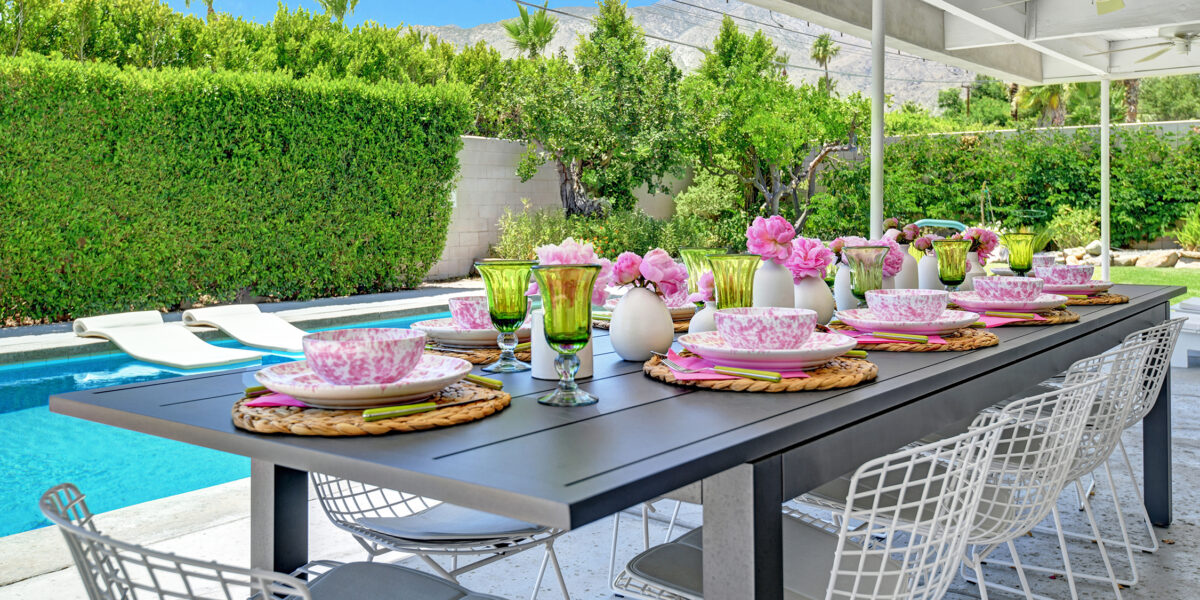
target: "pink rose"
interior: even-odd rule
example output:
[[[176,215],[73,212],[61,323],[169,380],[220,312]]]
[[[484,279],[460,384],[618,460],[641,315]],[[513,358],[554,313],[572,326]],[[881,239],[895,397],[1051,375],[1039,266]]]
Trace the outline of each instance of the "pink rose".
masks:
[[[623,252],[618,256],[613,268],[613,277],[616,285],[626,285],[634,282],[639,277],[642,258],[636,254],[631,252]]]
[[[920,235],[919,227],[915,224],[908,224],[903,228],[901,238],[906,242],[910,243],[917,239]]]
[[[846,264],[841,251],[846,247],[853,247],[874,245],[864,238],[856,236],[845,236],[835,239],[831,244],[831,250],[833,250],[841,263]],[[834,248],[834,244],[840,242],[840,248]]]
[[[889,250],[884,259],[883,270],[884,277],[891,277],[899,273],[903,266],[904,252],[894,238],[886,238],[876,241],[871,241],[869,245],[875,245],[888,246]]]
[[[665,297],[678,293],[679,289],[685,285],[687,277],[686,270],[683,266],[675,262],[667,252],[660,248],[655,248],[646,254],[640,265],[640,272],[647,282],[653,283],[658,292]]]
[[[698,291],[688,296],[687,300],[691,302],[711,302],[715,300],[715,280],[712,270],[706,270],[701,276],[698,282]]]
[[[747,247],[750,252],[761,256],[763,260],[773,260],[782,265],[790,255],[791,249],[790,241],[795,237],[795,229],[786,219],[779,215],[775,215],[767,219],[756,217],[746,233],[747,237]]]
[[[804,277],[818,277],[823,279],[826,275],[826,270],[835,260],[834,253],[819,240],[815,238],[796,237],[792,242],[792,250],[786,264],[793,276],[794,282],[799,283]]]
[[[933,242],[944,238],[935,234],[929,234],[929,235],[918,237],[913,242],[913,247],[922,252],[929,253],[933,250]]]
[[[607,287],[613,284],[613,266],[610,260],[598,257],[591,243],[582,244],[569,237],[557,245],[550,244],[535,248],[535,252],[541,265],[596,264],[600,266],[601,270],[596,279],[593,290],[592,299],[593,304],[603,305],[608,296]],[[532,281],[527,291],[527,295],[537,295],[539,291],[536,281]]]

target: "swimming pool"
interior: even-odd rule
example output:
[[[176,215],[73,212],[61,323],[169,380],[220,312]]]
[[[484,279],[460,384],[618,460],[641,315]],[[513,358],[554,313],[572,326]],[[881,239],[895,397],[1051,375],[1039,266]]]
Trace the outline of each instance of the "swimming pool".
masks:
[[[56,414],[48,411],[48,396],[59,393],[175,377],[188,373],[135,360],[120,353],[97,356],[0,366],[0,471],[6,479],[0,492],[0,537],[50,524],[38,512],[35,502],[42,492],[57,483],[73,481],[87,494],[91,510],[101,512],[248,477],[250,464],[247,458]],[[344,327],[406,327],[419,320],[449,315],[441,314],[339,326]],[[296,360],[293,355],[265,354],[263,365]],[[218,345],[240,347],[235,342]]]

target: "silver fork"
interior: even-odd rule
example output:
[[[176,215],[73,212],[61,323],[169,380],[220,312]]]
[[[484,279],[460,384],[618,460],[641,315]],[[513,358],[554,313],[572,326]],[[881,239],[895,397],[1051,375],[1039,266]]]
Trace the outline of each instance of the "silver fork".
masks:
[[[782,378],[780,373],[776,372],[737,368],[733,367],[717,366],[699,369],[693,369],[685,368],[669,359],[667,354],[652,351],[652,353],[660,358],[661,362],[671,369],[677,372],[690,374],[711,371],[722,374],[757,380],[772,382],[779,382]]]

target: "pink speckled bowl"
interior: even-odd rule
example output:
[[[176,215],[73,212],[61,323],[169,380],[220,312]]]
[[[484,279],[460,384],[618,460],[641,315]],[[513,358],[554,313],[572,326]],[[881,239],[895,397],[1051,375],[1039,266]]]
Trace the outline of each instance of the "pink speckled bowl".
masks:
[[[1032,260],[1032,266],[1037,267],[1052,266],[1056,264],[1058,256],[1054,253],[1038,253],[1033,255]]]
[[[949,296],[947,292],[939,290],[911,289],[878,289],[866,291],[866,299],[868,306],[873,314],[885,320],[906,322],[927,321],[937,318],[946,310]]]
[[[454,297],[447,299],[453,323],[458,327],[464,329],[489,329],[493,327],[488,307],[488,300],[486,295]]]
[[[784,308],[732,308],[716,310],[714,317],[717,329],[722,339],[734,348],[752,350],[766,350],[795,349],[801,347],[812,334],[817,322],[817,312],[806,309]]]
[[[389,328],[361,328],[336,330],[307,334],[301,339],[307,364],[318,377],[330,383],[339,385],[385,384],[400,380],[415,368],[423,355],[426,337],[424,332],[409,329]]]
[[[1035,267],[1035,273],[1037,277],[1052,285],[1078,285],[1085,284],[1091,280],[1095,267],[1088,265],[1054,265],[1043,267]]]
[[[988,277],[978,277],[973,280],[974,289],[981,299],[987,300],[1010,301],[1021,301],[1032,300],[1041,294],[1044,283],[1042,279],[1030,277],[990,276]]]

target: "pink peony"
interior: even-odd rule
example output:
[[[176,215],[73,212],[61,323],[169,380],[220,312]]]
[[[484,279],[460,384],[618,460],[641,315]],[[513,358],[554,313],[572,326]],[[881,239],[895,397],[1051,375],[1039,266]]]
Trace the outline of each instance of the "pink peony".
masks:
[[[919,227],[915,224],[907,224],[902,230],[899,240],[900,240],[906,243],[911,243],[917,239],[920,235]]]
[[[713,302],[715,299],[715,279],[712,270],[706,270],[701,276],[698,282],[698,291],[688,296],[687,300],[691,302]]]
[[[582,244],[569,237],[557,245],[550,244],[535,248],[540,265],[598,264],[601,268],[593,286],[592,303],[598,305],[603,305],[608,298],[607,287],[613,284],[614,269],[611,261],[598,257],[591,243]],[[539,291],[536,281],[532,281],[527,291],[527,295],[537,295]]]
[[[779,264],[783,264],[787,260],[792,248],[790,242],[795,236],[795,229],[786,219],[779,215],[775,215],[767,219],[756,217],[746,233],[747,239],[747,247],[750,252],[761,256],[763,260],[773,260]]]
[[[835,239],[830,243],[830,248],[834,253],[839,263],[846,264],[841,251],[846,247],[866,246],[871,245],[866,238],[855,236],[844,236]]]
[[[881,240],[871,240],[868,245],[875,245],[888,246],[889,250],[884,259],[883,272],[883,277],[891,277],[899,273],[903,266],[904,252],[894,238],[885,238]]]
[[[980,265],[985,264],[987,259],[999,244],[999,238],[994,232],[980,227],[970,227],[960,234],[960,239],[964,239],[972,241],[972,245],[969,251],[976,251]]]
[[[792,250],[786,265],[792,273],[794,282],[799,283],[804,277],[818,277],[823,279],[826,275],[826,270],[835,260],[834,253],[818,239],[798,237],[792,240]]]
[[[643,261],[641,257],[635,253],[626,251],[620,254],[613,266],[613,275],[616,285],[626,285],[631,283],[636,280],[640,273],[640,268]]]
[[[882,226],[884,230],[894,229],[899,228],[899,219],[896,217],[892,217],[884,219]]]
[[[928,254],[932,252],[933,248],[933,242],[944,238],[935,234],[930,234],[928,235],[916,238],[913,242],[913,247],[917,250]]]
[[[653,283],[657,291],[666,298],[678,293],[681,288],[686,290],[686,283],[687,275],[685,267],[675,262],[673,258],[661,248],[655,248],[646,254],[640,264],[640,274],[647,282]]]

